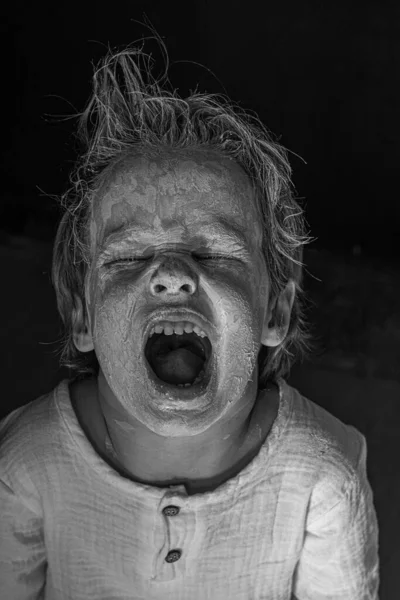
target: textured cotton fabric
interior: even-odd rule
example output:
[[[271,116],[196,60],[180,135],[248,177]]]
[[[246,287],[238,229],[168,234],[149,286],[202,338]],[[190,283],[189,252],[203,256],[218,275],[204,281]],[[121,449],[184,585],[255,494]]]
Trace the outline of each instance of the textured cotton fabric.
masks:
[[[357,600],[377,600],[379,579],[378,548],[378,525],[366,469],[367,450],[365,437],[353,426],[346,425],[279,379],[280,401],[278,415],[258,455],[238,474],[213,491],[187,496],[184,485],[161,488],[136,483],[122,476],[96,452],[81,427],[71,404],[67,379],[63,380],[53,391],[10,413],[0,424],[0,598],[6,600],[159,600]]]

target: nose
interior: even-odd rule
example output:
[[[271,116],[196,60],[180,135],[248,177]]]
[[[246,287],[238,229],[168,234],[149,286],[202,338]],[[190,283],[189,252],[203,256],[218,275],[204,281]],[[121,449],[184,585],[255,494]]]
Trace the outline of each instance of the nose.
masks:
[[[189,267],[183,261],[170,256],[161,264],[153,276],[150,285],[150,289],[151,295],[158,298],[162,297],[179,296],[179,295],[186,296],[192,295],[195,293],[197,286],[194,276],[190,273]]]

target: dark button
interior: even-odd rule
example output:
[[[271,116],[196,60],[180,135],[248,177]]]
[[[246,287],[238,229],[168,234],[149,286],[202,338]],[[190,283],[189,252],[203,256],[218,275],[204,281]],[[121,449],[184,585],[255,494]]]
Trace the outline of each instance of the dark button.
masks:
[[[180,509],[179,507],[172,505],[170,505],[166,507],[162,511],[165,516],[175,516],[179,513]]]
[[[171,563],[176,561],[180,558],[182,553],[181,550],[179,550],[175,549],[170,551],[165,559],[166,562]]]

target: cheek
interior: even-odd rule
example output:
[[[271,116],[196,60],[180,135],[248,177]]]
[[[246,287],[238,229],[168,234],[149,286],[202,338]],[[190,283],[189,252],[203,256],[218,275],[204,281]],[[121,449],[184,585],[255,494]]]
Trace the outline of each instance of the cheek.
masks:
[[[126,334],[127,326],[133,322],[132,313],[133,309],[136,304],[134,290],[134,286],[126,283],[113,281],[110,280],[99,283],[95,289],[91,306],[91,313],[93,317],[93,327],[95,335],[100,341],[102,336],[107,335],[108,338],[120,339]]]
[[[127,302],[125,297],[120,294],[112,293],[103,297],[102,301],[98,303],[95,310],[96,314],[96,323],[94,331],[94,346],[99,360],[104,368],[113,368],[118,365],[128,365],[137,360],[141,345],[138,341],[139,337],[139,330],[134,330],[134,317],[133,312],[134,302]]]
[[[219,323],[222,332],[228,332],[230,337],[240,334],[247,337],[249,329],[254,329],[254,322],[258,320],[257,309],[259,302],[256,296],[256,289],[248,269],[247,272],[240,270],[235,272],[235,271],[226,272],[223,277],[217,278],[211,283],[209,288],[206,293],[210,300],[215,311],[217,323]]]
[[[97,314],[97,318],[103,321],[109,321],[112,326],[120,324],[127,319],[135,303],[133,294],[124,286],[119,285],[105,290],[104,294],[98,296],[98,300],[95,309]]]

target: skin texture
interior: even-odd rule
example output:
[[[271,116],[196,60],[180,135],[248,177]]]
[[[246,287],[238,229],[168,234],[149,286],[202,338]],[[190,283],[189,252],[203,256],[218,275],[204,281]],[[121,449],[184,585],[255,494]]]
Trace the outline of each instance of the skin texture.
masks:
[[[135,480],[156,485],[168,485],[184,482],[193,489],[218,482],[239,467],[258,450],[273,421],[278,406],[276,388],[262,395],[258,391],[258,371],[257,358],[261,345],[277,346],[286,334],[294,297],[294,285],[291,281],[278,299],[271,299],[268,271],[261,252],[262,230],[252,187],[244,171],[234,162],[211,151],[167,151],[159,158],[132,157],[115,166],[95,201],[92,212],[91,235],[92,265],[86,281],[86,305],[89,321],[84,324],[81,304],[76,319],[74,340],[78,349],[85,352],[94,349],[100,365],[100,374],[91,387],[92,404],[105,421],[121,467]],[[212,377],[205,395],[187,404],[177,404],[166,394],[157,394],[147,375],[142,350],[143,332],[154,311],[167,306],[192,309],[202,314],[213,326],[215,337]],[[118,259],[134,257],[148,260],[108,264]],[[221,259],[204,259],[219,254]],[[90,428],[90,416],[86,411],[86,420]]]

